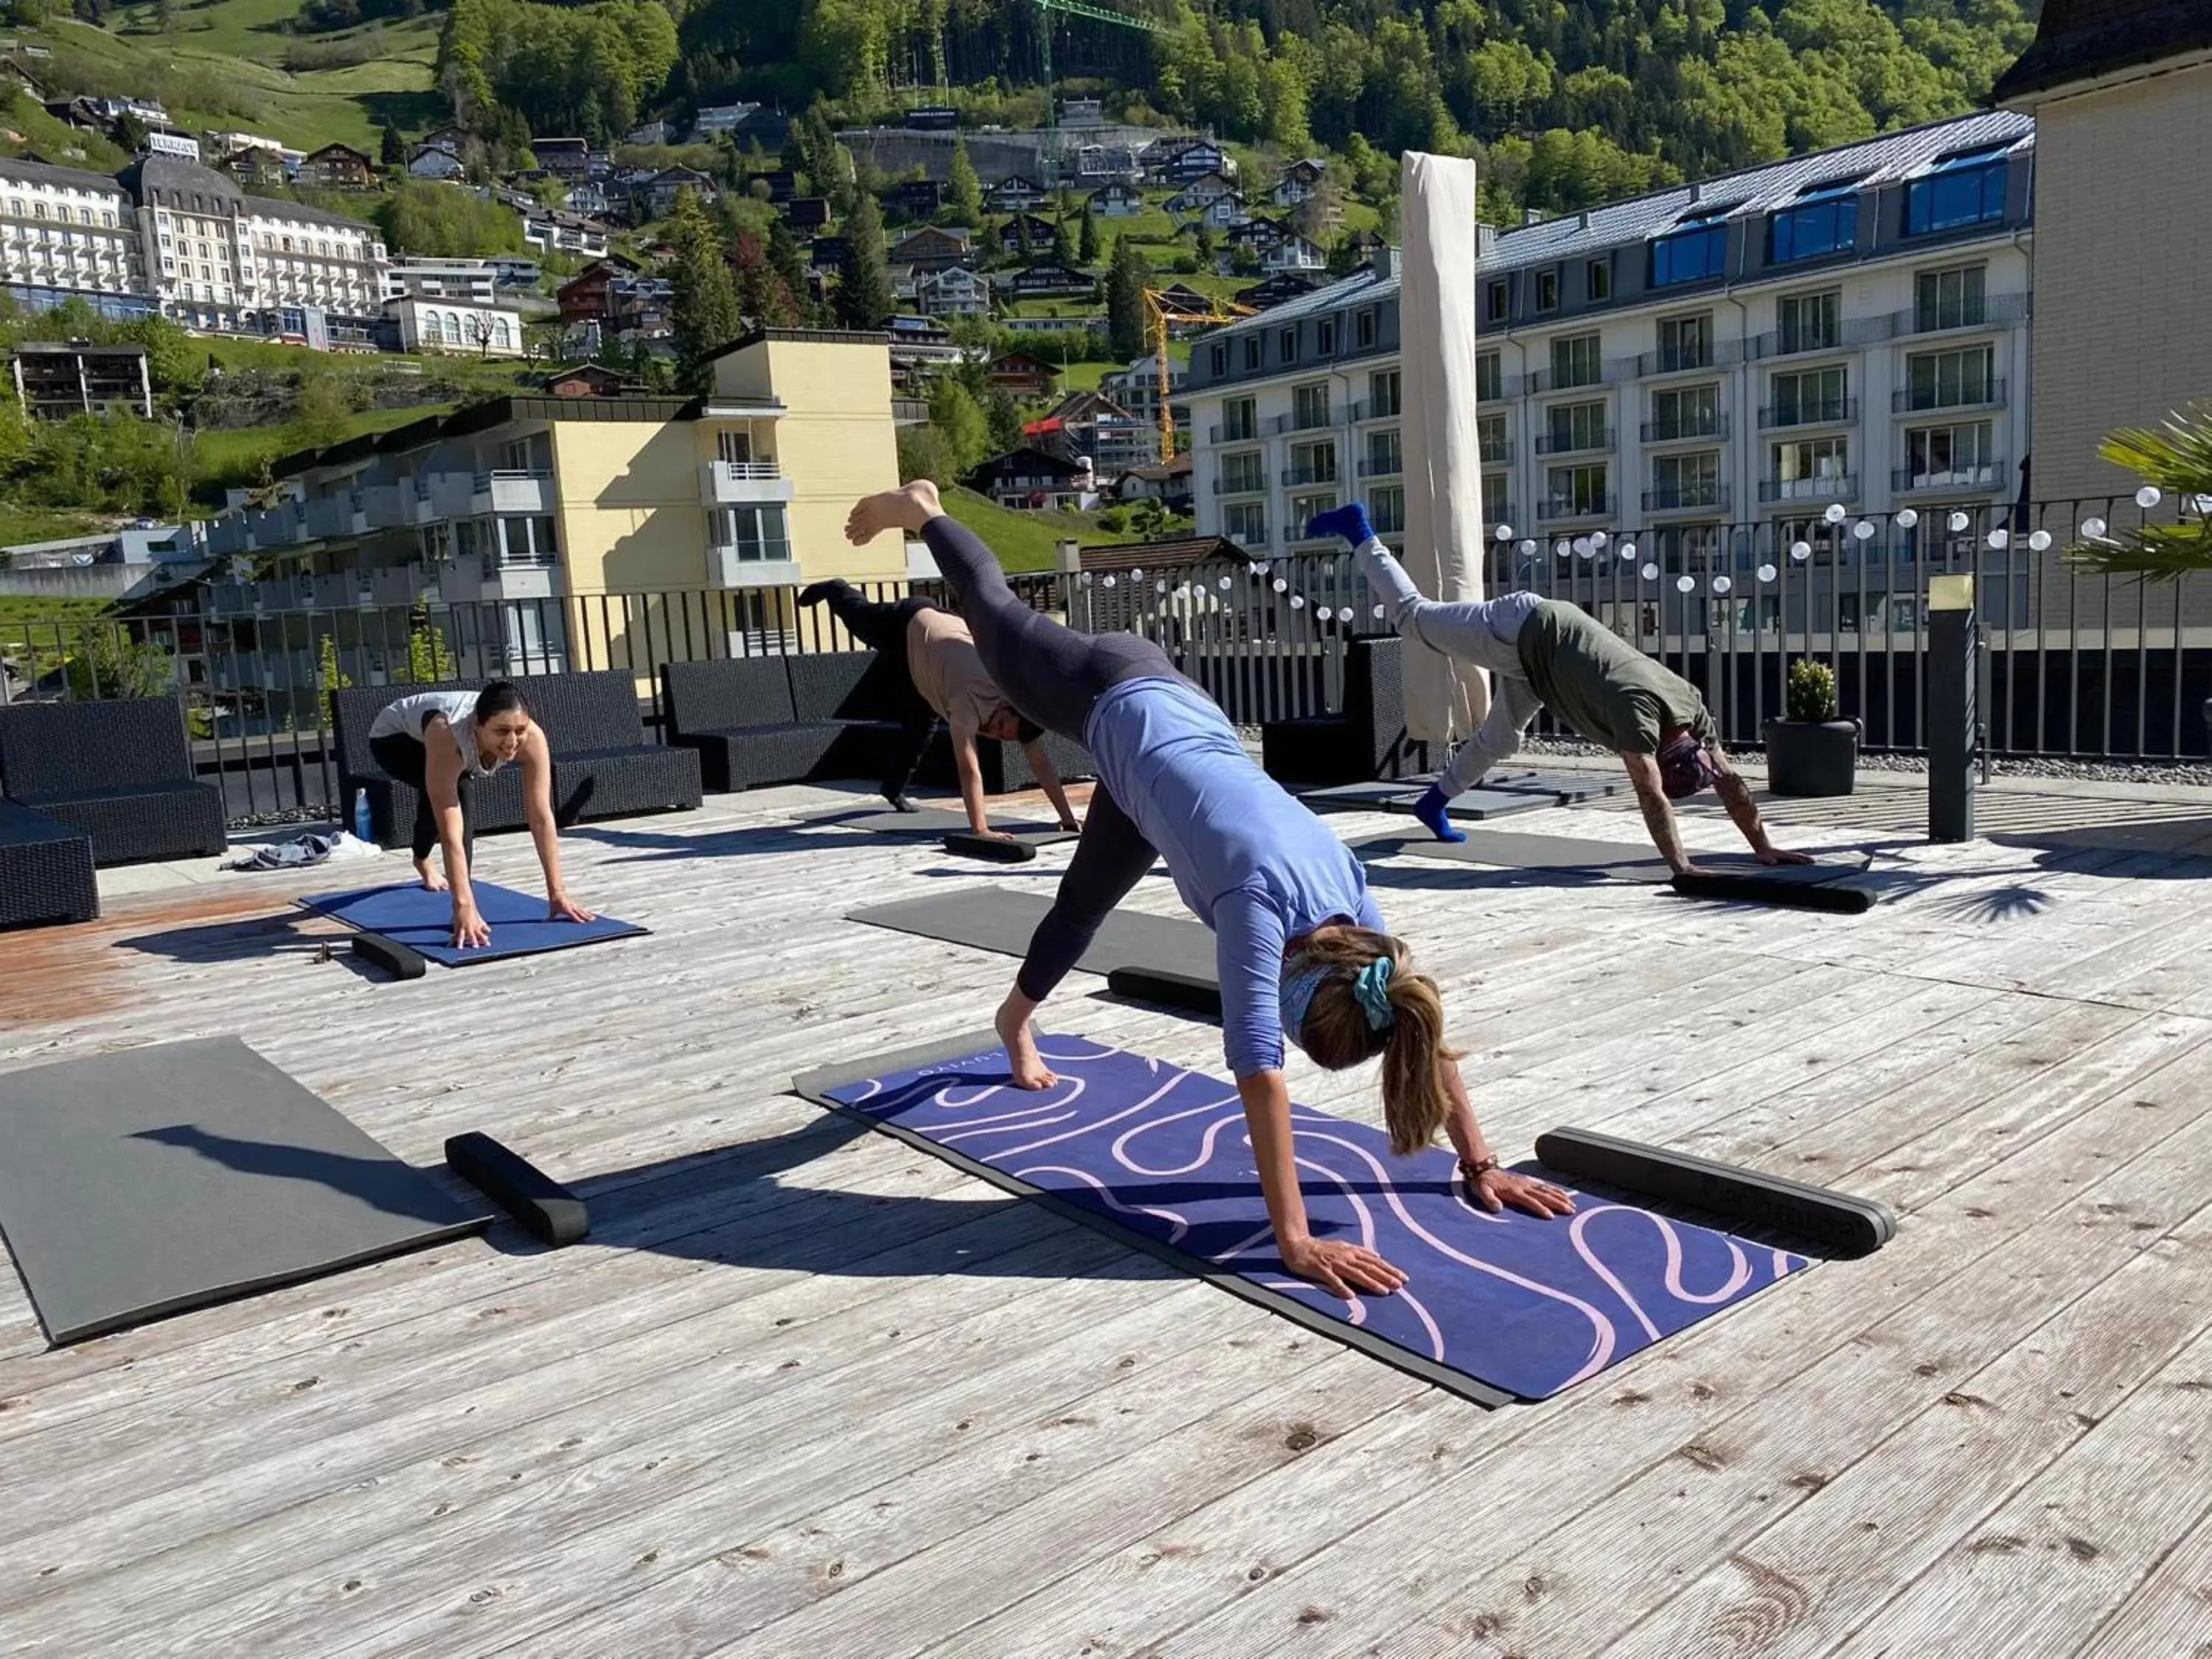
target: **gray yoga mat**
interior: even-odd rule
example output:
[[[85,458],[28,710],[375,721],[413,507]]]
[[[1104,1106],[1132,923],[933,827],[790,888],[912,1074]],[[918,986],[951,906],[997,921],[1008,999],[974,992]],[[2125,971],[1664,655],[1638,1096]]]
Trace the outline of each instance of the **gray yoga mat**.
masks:
[[[1044,895],[984,885],[860,908],[848,913],[848,920],[1018,957],[1025,957],[1031,936],[1051,905]],[[1120,968],[1146,968],[1173,972],[1218,984],[1214,937],[1199,922],[1120,910],[1111,914],[1077,964],[1083,971],[1103,975]]]
[[[919,838],[936,839],[950,833],[968,833],[970,828],[966,812],[927,806],[913,813],[902,813],[886,808],[812,819],[817,824],[860,829],[877,833],[912,835]],[[994,815],[991,819],[992,827],[1040,846],[1076,839],[1076,833],[1061,830],[1055,823],[1031,818],[1011,823]]]
[[[1554,872],[1579,878],[1664,885],[1672,877],[1667,863],[1651,846],[1603,842],[1586,839],[1474,828],[1463,843],[1441,842],[1427,836],[1376,838],[1358,844],[1361,850],[1390,850],[1422,857],[1502,868]],[[1870,860],[1866,854],[1824,854],[1820,862],[1805,866],[1765,866],[1749,853],[1694,853],[1698,867],[1783,883],[1821,884],[1864,872]]]
[[[63,1345],[483,1230],[490,1217],[456,1200],[241,1042],[229,1037],[167,1044],[0,1074],[0,1229],[50,1340]]]

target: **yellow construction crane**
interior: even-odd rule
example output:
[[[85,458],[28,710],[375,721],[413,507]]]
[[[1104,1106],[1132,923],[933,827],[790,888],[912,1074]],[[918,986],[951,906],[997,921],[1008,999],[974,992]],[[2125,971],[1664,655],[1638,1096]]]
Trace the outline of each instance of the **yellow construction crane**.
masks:
[[[1144,292],[1147,330],[1152,343],[1157,371],[1160,463],[1164,465],[1175,457],[1175,429],[1170,398],[1171,376],[1167,347],[1172,325],[1188,325],[1203,329],[1260,313],[1256,308],[1217,296],[1200,296],[1146,288]],[[1202,307],[1192,302],[1200,297],[1206,299]]]

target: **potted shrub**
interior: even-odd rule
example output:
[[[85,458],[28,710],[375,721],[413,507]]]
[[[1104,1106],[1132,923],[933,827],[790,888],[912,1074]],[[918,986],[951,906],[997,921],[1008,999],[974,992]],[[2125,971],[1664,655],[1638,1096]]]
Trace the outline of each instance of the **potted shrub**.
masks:
[[[1850,795],[1854,791],[1856,757],[1863,731],[1857,720],[1839,719],[1835,676],[1829,665],[1807,658],[1792,664],[1788,672],[1786,718],[1767,722],[1764,736],[1769,770],[1768,792],[1776,796],[1819,797]]]

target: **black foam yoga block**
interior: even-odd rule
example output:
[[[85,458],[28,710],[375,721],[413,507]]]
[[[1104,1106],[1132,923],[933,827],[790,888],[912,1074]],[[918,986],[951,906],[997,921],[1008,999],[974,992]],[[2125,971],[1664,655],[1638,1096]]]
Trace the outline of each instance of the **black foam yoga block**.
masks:
[[[1728,900],[1849,915],[1864,914],[1873,903],[1873,894],[1861,888],[1771,879],[1754,873],[1693,872],[1674,874],[1670,884],[1675,891],[1687,897]]]
[[[410,980],[422,978],[427,971],[427,959],[412,948],[374,933],[356,933],[351,943],[351,954],[380,968],[397,980]]]
[[[586,1204],[567,1188],[491,1137],[478,1132],[470,1132],[447,1139],[445,1149],[447,1165],[490,1198],[541,1242],[556,1248],[579,1241],[588,1234],[589,1222]]]
[[[968,832],[956,832],[945,835],[943,843],[945,850],[951,854],[998,862],[1012,863],[1035,860],[1037,855],[1036,845],[1025,840],[1003,841]]]
[[[1220,988],[1213,981],[1169,970],[1133,967],[1114,969],[1107,975],[1109,989],[1116,995],[1219,1018],[1223,1012]]]

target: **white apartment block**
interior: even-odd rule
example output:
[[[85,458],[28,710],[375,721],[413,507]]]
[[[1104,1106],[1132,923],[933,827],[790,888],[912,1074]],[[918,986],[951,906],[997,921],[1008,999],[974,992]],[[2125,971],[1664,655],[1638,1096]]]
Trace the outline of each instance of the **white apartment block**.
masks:
[[[1508,231],[1483,233],[1478,272],[1478,392],[1485,519],[1523,539],[1632,533],[1674,569],[1719,568],[1730,554],[1729,526],[1758,525],[1767,538],[1838,503],[1854,515],[2005,503],[2019,494],[2028,434],[2032,122],[2002,112],[1943,123]],[[1372,269],[1208,337],[1194,349],[1191,380],[1199,528],[1257,549],[1298,549],[1309,516],[1359,497],[1386,538],[1403,531],[1397,283],[1387,250]]]
[[[390,264],[386,274],[392,297],[488,306],[493,303],[501,276],[501,265],[491,259],[404,256]]]
[[[42,308],[77,295],[108,315],[143,315],[150,307],[132,199],[114,178],[101,173],[28,161],[0,161],[0,282],[22,302]]]

